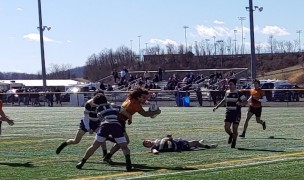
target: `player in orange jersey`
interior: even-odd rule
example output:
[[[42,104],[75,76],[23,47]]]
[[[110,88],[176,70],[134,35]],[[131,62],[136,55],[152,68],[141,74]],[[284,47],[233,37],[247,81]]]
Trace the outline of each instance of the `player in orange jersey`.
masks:
[[[254,88],[252,89],[250,89],[250,97],[248,100],[249,106],[246,119],[244,126],[243,133],[239,136],[241,137],[245,137],[246,132],[250,118],[254,115],[256,116],[256,122],[262,125],[264,130],[266,129],[266,122],[262,120],[261,119],[262,107],[261,103],[264,101],[263,98],[265,95],[264,91],[260,89],[260,81],[258,80],[254,80]]]

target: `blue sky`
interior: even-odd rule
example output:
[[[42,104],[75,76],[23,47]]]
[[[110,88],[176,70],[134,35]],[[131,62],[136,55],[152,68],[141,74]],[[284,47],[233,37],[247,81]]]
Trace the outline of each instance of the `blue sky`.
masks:
[[[130,40],[132,40],[132,49],[137,53],[139,48],[139,34],[142,48],[146,46],[163,45],[167,43],[178,44],[185,44],[185,30],[183,26],[188,26],[187,33],[187,45],[207,39],[213,40],[214,35],[218,41],[230,37],[234,39],[234,30],[237,29],[237,43],[241,43],[241,23],[238,17],[247,17],[244,21],[244,34],[246,47],[249,47],[249,12],[244,8],[248,6],[248,0],[106,0],[41,0],[42,6],[43,25],[52,27],[50,31],[44,31],[46,68],[48,72],[49,64],[69,64],[73,67],[85,65],[85,61],[91,54],[100,52],[104,49],[115,49],[122,45],[131,46]],[[5,72],[13,71],[17,72],[36,73],[41,71],[40,48],[39,39],[38,5],[37,0],[0,0],[0,21],[1,25],[0,42],[0,60],[1,64],[0,71]],[[302,10],[304,4],[304,0],[253,0],[254,5],[264,7],[262,12],[254,11],[255,35],[255,41],[266,46],[270,35],[279,40],[297,40],[299,35],[295,31],[304,29]]]

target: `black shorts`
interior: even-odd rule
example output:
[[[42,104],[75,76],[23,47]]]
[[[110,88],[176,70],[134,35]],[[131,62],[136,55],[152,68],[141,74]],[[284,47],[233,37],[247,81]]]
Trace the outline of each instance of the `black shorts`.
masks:
[[[224,122],[229,122],[235,124],[239,124],[239,123],[241,119],[241,112],[239,111],[227,111],[225,115],[225,119]]]
[[[110,134],[113,138],[118,138],[125,137],[124,134],[125,130],[121,125],[112,123],[105,123],[101,125],[98,133],[97,134],[98,136],[103,137],[109,137]]]
[[[181,140],[175,140],[177,139],[173,140],[176,141],[177,149],[177,151],[189,151],[190,149],[189,142],[185,140],[179,139]]]
[[[98,121],[89,121],[89,125],[91,129],[95,132],[96,132],[96,130],[100,127],[100,123],[102,122]],[[83,130],[84,132],[88,132],[88,131],[85,126],[83,121],[81,118],[81,121],[79,125],[79,129]]]
[[[262,107],[258,107],[258,108],[251,106],[249,106],[248,112],[254,113],[253,114],[257,117],[261,117],[262,109]]]

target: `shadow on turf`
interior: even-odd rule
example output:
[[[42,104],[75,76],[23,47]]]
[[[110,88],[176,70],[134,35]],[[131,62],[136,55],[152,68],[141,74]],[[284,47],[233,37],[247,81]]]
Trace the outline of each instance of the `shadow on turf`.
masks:
[[[247,151],[260,151],[275,152],[284,152],[286,151],[279,150],[275,150],[265,149],[251,148],[238,148],[238,150]]]
[[[21,163],[14,163],[0,162],[0,165],[5,165],[13,167],[24,167],[33,168],[34,166],[31,162]]]
[[[244,139],[261,139],[266,140],[264,139],[273,140],[271,139],[278,140],[301,140],[303,139],[293,138],[289,138],[279,137],[269,136],[271,137],[263,138],[241,138]]]
[[[195,168],[177,167],[167,167],[153,166],[149,166],[145,164],[132,164],[133,168],[134,168],[133,171],[147,171],[145,172],[159,170],[163,169],[172,170],[180,171],[185,170],[198,170]],[[125,163],[121,162],[114,162],[109,166],[125,166]]]
[[[149,166],[145,164],[132,164],[133,168],[134,168],[133,171],[146,171],[144,172],[159,170],[163,169],[172,170],[180,171],[185,170],[197,170],[196,168],[192,168],[178,167],[167,167],[153,166]],[[125,166],[127,165],[123,162],[114,162],[110,164],[103,162],[96,162],[92,161],[94,162],[86,162],[87,164],[91,163],[92,164],[105,164],[114,167],[121,166]],[[100,171],[100,169],[93,169],[85,168],[84,166],[83,170],[96,170]],[[78,163],[75,161],[64,161],[67,162],[73,162]],[[109,171],[108,169],[105,171]],[[121,170],[116,170],[119,171]],[[113,171],[112,169],[111,171]]]

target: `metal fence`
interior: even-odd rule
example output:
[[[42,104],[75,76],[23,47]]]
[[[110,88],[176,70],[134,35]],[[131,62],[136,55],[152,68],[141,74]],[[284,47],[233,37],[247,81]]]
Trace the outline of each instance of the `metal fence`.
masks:
[[[16,106],[56,106],[83,106],[86,101],[92,97],[94,92],[65,93],[61,92],[60,93],[52,92],[39,92],[35,93],[31,92],[26,92],[24,93],[1,93],[1,98],[5,105]],[[149,91],[155,95],[153,100],[157,102],[159,106],[165,106],[172,107],[176,106],[185,107],[194,107],[196,106],[211,107],[215,105],[223,98],[225,93],[224,91],[212,90],[207,89],[199,91],[176,91],[162,90],[157,89]],[[263,103],[263,106],[274,107],[304,107],[304,89],[265,89],[265,94],[269,97],[268,101]],[[127,97],[127,96],[130,91],[105,91],[105,95],[109,101],[117,104],[121,104]],[[280,92],[282,95],[283,93],[282,99],[270,99]],[[249,97],[249,89],[242,89],[242,91]]]

